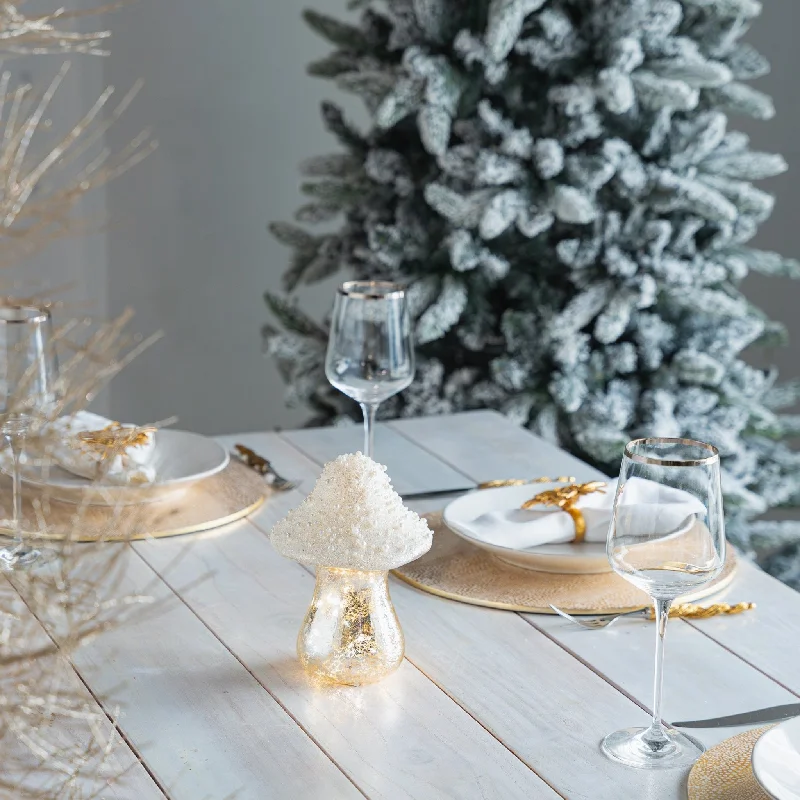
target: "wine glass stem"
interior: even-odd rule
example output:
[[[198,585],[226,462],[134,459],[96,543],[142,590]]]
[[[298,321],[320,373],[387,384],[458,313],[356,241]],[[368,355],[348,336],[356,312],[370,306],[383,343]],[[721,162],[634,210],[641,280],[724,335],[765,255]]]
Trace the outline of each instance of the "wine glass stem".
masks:
[[[12,458],[12,518],[13,548],[16,552],[22,548],[23,542],[21,533],[22,525],[22,492],[20,462],[21,438],[17,433],[7,433],[6,438],[9,444],[9,448]]]
[[[374,428],[376,415],[379,403],[360,403],[363,415],[364,425],[364,454],[372,459],[374,450]]]
[[[651,726],[645,734],[645,739],[656,745],[667,740],[661,721],[664,643],[670,608],[672,604],[672,599],[655,599],[656,628],[657,632],[655,663],[654,686],[653,719]]]

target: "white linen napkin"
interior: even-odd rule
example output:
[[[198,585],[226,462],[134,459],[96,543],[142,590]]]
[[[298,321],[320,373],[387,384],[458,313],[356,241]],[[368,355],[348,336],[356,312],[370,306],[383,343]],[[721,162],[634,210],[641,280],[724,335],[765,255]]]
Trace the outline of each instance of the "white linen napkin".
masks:
[[[695,514],[705,515],[706,507],[690,493],[640,478],[628,479],[624,489],[624,504],[621,508],[620,520],[637,535],[667,535],[678,532],[695,522]],[[517,508],[505,509],[484,513],[470,522],[469,527],[476,537],[490,544],[515,549],[524,549],[540,545],[572,542],[575,537],[575,525],[568,513],[556,508],[542,506],[527,510]],[[577,504],[586,522],[585,542],[601,542],[606,541],[618,482],[613,480],[605,489],[605,494],[595,493],[582,496]],[[531,487],[531,498],[537,493],[536,487]]]
[[[126,448],[112,457],[103,459],[102,452],[91,447],[80,439],[80,433],[101,431],[113,422],[99,415],[84,411],[71,415],[59,418],[45,427],[41,433],[48,455],[61,468],[79,476],[94,480],[102,478],[104,482],[116,485],[143,485],[153,483],[156,477],[156,469],[152,461],[155,449],[155,434],[147,431],[145,443]],[[126,424],[121,427],[136,427]]]

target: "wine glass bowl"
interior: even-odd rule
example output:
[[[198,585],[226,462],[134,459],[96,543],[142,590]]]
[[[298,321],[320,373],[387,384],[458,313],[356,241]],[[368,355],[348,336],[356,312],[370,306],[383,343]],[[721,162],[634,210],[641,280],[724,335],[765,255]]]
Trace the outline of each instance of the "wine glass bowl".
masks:
[[[7,434],[12,427],[21,431],[27,429],[56,398],[57,367],[55,358],[51,316],[47,308],[9,304],[0,304],[0,431]]]
[[[630,728],[612,734],[603,739],[602,750],[610,758],[630,766],[647,769],[683,767],[693,764],[704,750],[701,743],[661,723],[661,700],[663,676],[663,646],[670,605],[680,596],[706,585],[721,573],[725,560],[725,542],[719,452],[711,445],[687,439],[650,438],[631,441],[625,448],[607,543],[608,558],[615,572],[651,596],[655,604],[657,637],[652,725],[643,729]]]
[[[724,565],[725,546],[718,456],[711,446],[684,440],[642,439],[627,444],[614,504],[614,513],[608,539],[608,554],[613,570],[654,597],[674,598],[705,585],[719,575]]]
[[[372,456],[374,419],[379,404],[407,388],[414,378],[414,354],[404,288],[397,284],[380,281],[349,281],[339,287],[333,312],[325,367],[328,380],[334,387],[360,404],[364,416],[365,432],[365,454]]]

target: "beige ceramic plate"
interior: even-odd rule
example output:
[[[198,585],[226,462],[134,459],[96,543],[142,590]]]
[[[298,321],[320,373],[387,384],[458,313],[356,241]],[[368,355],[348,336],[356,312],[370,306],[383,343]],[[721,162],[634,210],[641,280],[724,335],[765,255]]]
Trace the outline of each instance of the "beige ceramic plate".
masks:
[[[534,486],[520,486],[481,490],[462,496],[448,505],[443,512],[444,522],[452,531],[472,544],[491,553],[500,560],[515,566],[542,572],[566,574],[589,574],[612,572],[606,553],[606,542],[589,542],[540,545],[522,550],[498,546],[481,539],[471,522],[483,514],[500,509],[518,508],[534,494],[563,486],[555,483],[545,483]]]

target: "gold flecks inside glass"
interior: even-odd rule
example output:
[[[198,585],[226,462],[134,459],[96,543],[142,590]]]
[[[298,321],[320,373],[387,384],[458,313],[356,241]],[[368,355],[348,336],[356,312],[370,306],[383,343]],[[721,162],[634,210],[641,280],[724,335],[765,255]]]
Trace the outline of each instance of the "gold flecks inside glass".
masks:
[[[297,648],[301,664],[311,676],[323,681],[352,685],[360,685],[378,681],[395,670],[402,661],[404,653],[404,638],[388,591],[388,573],[384,571],[364,571],[338,568],[318,567],[314,596],[298,636]]]

